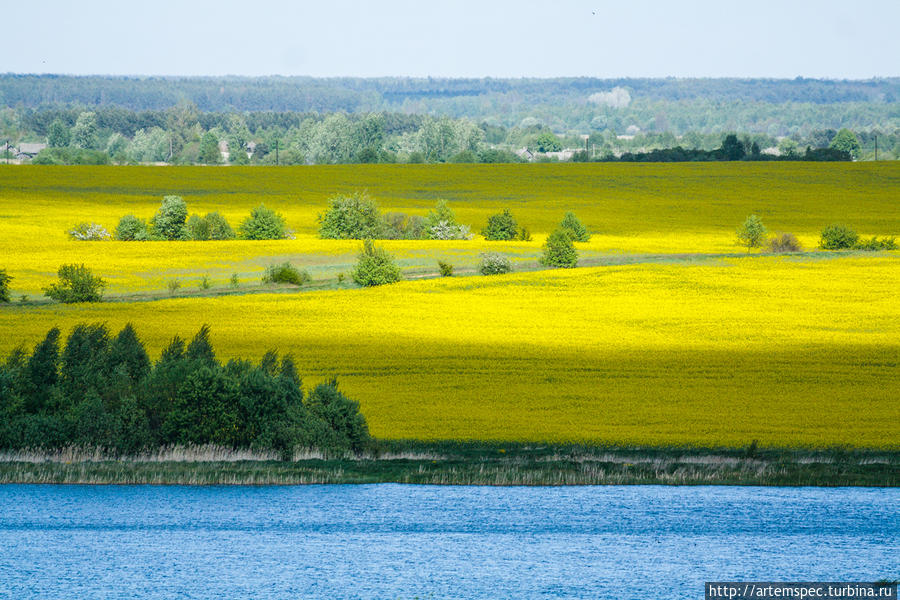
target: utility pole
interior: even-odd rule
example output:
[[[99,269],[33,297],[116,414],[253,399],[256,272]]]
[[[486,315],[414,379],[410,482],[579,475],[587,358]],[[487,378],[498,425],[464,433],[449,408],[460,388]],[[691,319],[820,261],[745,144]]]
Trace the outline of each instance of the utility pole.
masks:
[[[8,166],[9,162],[9,150],[10,146],[9,144],[9,140],[7,140],[6,143],[6,151],[5,149],[6,157],[6,163]]]
[[[875,146],[875,160],[877,163],[878,159],[878,152],[877,135],[874,136]]]
[[[276,166],[280,165],[279,164],[279,141],[277,138],[275,141],[276,162]]]

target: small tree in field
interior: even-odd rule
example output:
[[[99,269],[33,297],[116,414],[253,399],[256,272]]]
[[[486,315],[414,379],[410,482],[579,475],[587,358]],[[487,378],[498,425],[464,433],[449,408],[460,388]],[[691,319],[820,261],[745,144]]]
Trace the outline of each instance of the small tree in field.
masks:
[[[401,273],[399,268],[394,262],[393,257],[382,248],[376,247],[371,239],[366,239],[356,267],[352,270],[352,277],[357,284],[364,286],[371,286],[395,283],[401,279]]]
[[[12,277],[8,275],[5,269],[0,269],[0,302],[4,302],[6,303],[10,302],[9,291],[9,283],[12,279]]]
[[[242,238],[248,240],[261,240],[284,239],[287,235],[285,220],[280,214],[268,208],[261,204],[251,211],[251,215],[242,222],[239,229]]]
[[[763,243],[767,234],[767,229],[763,224],[761,219],[755,215],[750,215],[737,231],[737,236],[741,244],[747,247],[748,254],[754,247],[760,247]]]
[[[487,225],[481,232],[486,240],[497,241],[515,240],[519,232],[517,222],[508,209],[504,209],[502,213],[495,214],[489,217]]]
[[[588,242],[591,236],[587,229],[584,225],[573,212],[567,212],[560,224],[560,228],[565,231],[574,242]]]
[[[319,234],[322,239],[372,239],[381,237],[384,228],[381,216],[375,200],[364,191],[356,191],[349,194],[338,194],[328,199],[328,208],[324,214],[319,215],[318,220],[320,224]]]
[[[857,244],[859,237],[855,231],[845,225],[839,224],[833,224],[828,226],[822,231],[820,245],[823,249],[830,250],[837,250],[853,248]]]
[[[543,247],[543,254],[540,259],[540,263],[545,266],[565,268],[573,268],[577,265],[578,255],[572,240],[567,232],[561,228],[559,228],[548,236],[547,240]]]
[[[188,240],[189,236],[186,224],[188,213],[185,201],[180,196],[169,195],[164,197],[160,207],[151,221],[152,238],[163,240]]]
[[[54,300],[64,303],[93,302],[100,302],[106,283],[102,278],[93,276],[92,271],[83,265],[70,264],[61,266],[58,271],[59,281],[44,290],[46,296]]]

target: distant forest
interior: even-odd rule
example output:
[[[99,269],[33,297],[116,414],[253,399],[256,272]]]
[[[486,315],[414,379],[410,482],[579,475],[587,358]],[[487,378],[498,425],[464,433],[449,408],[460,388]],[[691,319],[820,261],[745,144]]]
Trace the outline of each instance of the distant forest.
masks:
[[[854,131],[860,147],[852,152],[855,159],[873,159],[877,139],[880,159],[900,158],[900,77],[855,81],[807,79],[605,79],[583,78],[529,79],[468,79],[252,77],[127,77],[0,74],[0,141],[75,147],[42,158],[50,162],[100,162],[241,163],[290,164],[353,162],[485,162],[544,159],[569,160],[569,155],[552,155],[562,150],[585,150],[591,160],[677,147],[709,151],[720,147],[726,134],[739,134],[749,154],[752,145],[788,154],[829,146],[840,130]],[[227,141],[226,154],[220,154],[213,146]]]

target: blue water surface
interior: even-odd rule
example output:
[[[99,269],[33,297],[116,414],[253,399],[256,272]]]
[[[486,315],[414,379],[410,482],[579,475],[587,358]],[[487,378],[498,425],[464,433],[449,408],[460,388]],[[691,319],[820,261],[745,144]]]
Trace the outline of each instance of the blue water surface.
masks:
[[[0,486],[0,598],[551,598],[702,598],[705,580],[866,581],[900,578],[900,489],[617,486],[575,487],[466,487],[381,484],[265,487],[107,486]]]

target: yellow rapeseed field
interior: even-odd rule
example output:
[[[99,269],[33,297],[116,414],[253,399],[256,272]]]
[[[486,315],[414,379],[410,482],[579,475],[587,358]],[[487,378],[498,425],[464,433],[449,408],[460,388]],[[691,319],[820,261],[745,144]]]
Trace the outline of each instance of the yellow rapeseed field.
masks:
[[[14,274],[13,293],[38,296],[63,262],[82,262],[109,281],[111,294],[164,289],[166,280],[176,277],[189,287],[202,275],[209,275],[215,285],[222,285],[236,272],[243,281],[257,281],[268,263],[287,260],[308,268],[315,279],[350,270],[359,243],[317,240],[317,218],[331,194],[367,188],[384,210],[424,215],[440,197],[448,200],[460,219],[478,233],[490,214],[507,207],[534,235],[533,242],[487,243],[479,238],[466,242],[385,242],[409,272],[434,272],[437,259],[448,260],[463,269],[472,269],[486,248],[512,254],[516,261],[535,265],[544,239],[569,209],[575,212],[595,235],[590,242],[579,246],[583,264],[621,253],[741,253],[733,232],[749,213],[759,214],[771,231],[792,231],[809,249],[816,246],[820,229],[833,222],[844,222],[865,235],[900,235],[900,165],[894,162],[874,163],[531,164],[515,165],[351,165],[267,168],[257,167],[0,167],[0,265]],[[64,231],[80,221],[96,221],[112,232],[121,216],[130,213],[150,219],[164,194],[181,194],[192,213],[221,212],[235,227],[260,202],[283,213],[298,239],[270,242],[89,243],[68,241]]]
[[[374,435],[386,438],[467,439],[742,446],[757,440],[764,446],[841,446],[897,449],[900,441],[900,256],[885,255],[822,259],[758,257],[727,259],[701,265],[649,264],[404,282],[381,288],[66,306],[12,306],[0,310],[0,352],[22,341],[33,345],[52,324],[67,328],[77,322],[104,322],[114,329],[132,321],[155,354],[175,335],[190,336],[202,322],[213,325],[213,342],[222,356],[259,357],[269,347],[294,354],[309,384],[333,374],[350,395],[359,400]]]
[[[742,256],[734,230],[751,212],[760,216],[772,232],[790,231],[812,250],[824,225],[841,221],[864,235],[900,235],[900,163],[704,163],[700,164],[364,165],[278,168],[0,167],[0,267],[13,276],[12,295],[38,298],[62,263],[83,263],[108,280],[112,301],[94,305],[0,305],[0,357],[19,344],[34,345],[53,324],[67,329],[78,322],[104,322],[114,329],[131,321],[156,355],[174,335],[189,336],[209,322],[220,356],[258,358],[271,347],[294,355],[309,384],[334,374],[360,404],[374,434],[382,438],[459,439],[646,444],[805,446],[900,448],[900,254],[814,253],[788,257]],[[355,289],[334,279],[351,268],[360,243],[316,239],[316,217],[333,193],[367,189],[384,209],[423,215],[442,197],[476,233],[491,214],[507,207],[535,234],[532,242],[432,241],[384,241],[410,280],[378,289]],[[192,213],[221,212],[235,226],[260,202],[284,214],[297,239],[266,242],[73,242],[64,231],[80,221],[96,221],[111,231],[124,213],[150,218],[166,193],[183,195]],[[583,265],[607,264],[568,271],[532,271],[503,276],[411,280],[434,272],[437,259],[453,263],[462,274],[473,271],[480,252],[493,249],[511,255],[519,271],[536,268],[542,242],[568,209],[574,211],[595,235],[589,243],[578,245]],[[178,277],[186,289],[207,273],[218,288],[237,273],[242,292],[255,291],[265,265],[286,260],[309,269],[315,281],[334,290],[146,300],[139,294],[165,293],[166,281]]]

